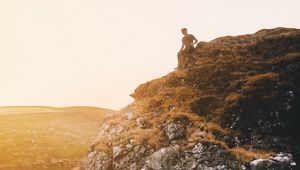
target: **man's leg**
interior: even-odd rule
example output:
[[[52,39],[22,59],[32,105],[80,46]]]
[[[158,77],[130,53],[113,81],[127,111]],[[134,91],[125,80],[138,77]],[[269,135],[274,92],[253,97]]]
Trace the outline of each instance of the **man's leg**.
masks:
[[[184,56],[185,56],[184,60],[182,60],[182,65],[185,69],[186,68],[191,64],[189,63],[193,61],[192,59],[193,55],[192,54],[194,50],[194,47],[192,46],[190,46],[186,48],[184,52]]]
[[[185,53],[181,53],[180,58],[181,63],[180,61],[181,68],[180,66],[181,69],[185,68],[185,61],[186,57],[185,59],[186,55]]]
[[[183,68],[182,67],[182,54],[183,56],[182,52],[178,52],[177,55],[178,60],[178,64],[177,69]]]

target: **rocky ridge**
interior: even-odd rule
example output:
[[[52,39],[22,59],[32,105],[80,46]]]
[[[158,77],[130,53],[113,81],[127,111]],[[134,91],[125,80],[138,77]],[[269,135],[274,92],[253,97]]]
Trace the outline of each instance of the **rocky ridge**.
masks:
[[[90,148],[82,165],[82,169],[91,170],[118,170],[122,169],[139,170],[202,170],[253,169],[282,170],[299,169],[300,161],[300,104],[300,29],[276,28],[261,30],[253,34],[221,37],[209,42],[200,42],[193,53],[186,56],[184,64],[185,69],[172,72],[161,78],[153,80],[139,86],[132,95],[135,101],[115,114],[107,117],[103,124],[98,138]]]

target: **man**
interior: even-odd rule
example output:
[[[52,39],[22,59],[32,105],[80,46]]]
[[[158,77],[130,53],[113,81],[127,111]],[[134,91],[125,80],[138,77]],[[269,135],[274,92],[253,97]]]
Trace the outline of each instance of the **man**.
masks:
[[[182,30],[181,28],[181,31],[184,36],[182,39],[182,45],[180,50],[177,55],[178,59],[178,67],[176,68],[180,69],[184,67],[183,63],[184,59],[185,56],[190,53],[194,50],[194,45],[198,43],[198,41],[192,34],[188,34],[187,28],[183,28]]]

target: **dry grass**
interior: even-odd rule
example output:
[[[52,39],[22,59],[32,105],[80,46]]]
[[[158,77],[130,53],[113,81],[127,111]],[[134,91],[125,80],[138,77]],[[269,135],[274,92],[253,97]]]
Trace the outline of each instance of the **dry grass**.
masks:
[[[270,157],[273,153],[271,152],[260,150],[247,150],[246,148],[240,147],[234,147],[236,148],[229,149],[230,153],[236,157],[237,159],[242,161],[246,163],[247,162],[254,160],[252,159],[262,158],[266,158]]]
[[[73,107],[63,108],[41,107],[0,107],[0,167],[12,167],[10,168],[4,168],[5,170],[10,169],[28,169],[32,170],[37,169],[70,169],[70,166],[75,166],[84,155],[90,144],[98,132],[103,116],[105,112],[110,112],[109,110],[90,107]]]
[[[240,93],[233,92],[229,94],[228,94],[226,98],[225,97],[225,101],[230,102],[235,101],[240,97]]]
[[[253,84],[258,81],[265,80],[270,80],[277,81],[278,79],[278,74],[274,73],[271,72],[271,73],[260,74],[252,76],[247,77],[246,81],[248,82],[245,84],[249,85]]]

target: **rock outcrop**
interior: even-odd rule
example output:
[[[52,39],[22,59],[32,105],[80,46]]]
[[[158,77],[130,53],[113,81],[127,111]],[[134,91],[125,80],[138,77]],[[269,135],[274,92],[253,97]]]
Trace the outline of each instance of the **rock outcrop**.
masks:
[[[172,72],[161,78],[153,80],[139,86],[132,95],[135,101],[114,115],[106,119],[96,142],[91,146],[83,163],[82,169],[93,170],[118,170],[122,169],[139,170],[188,170],[267,169],[274,170],[299,169],[300,161],[300,35],[300,29],[276,28],[263,30],[247,35],[221,37],[209,42],[200,42],[192,54],[185,56],[185,69]]]

